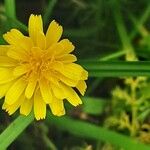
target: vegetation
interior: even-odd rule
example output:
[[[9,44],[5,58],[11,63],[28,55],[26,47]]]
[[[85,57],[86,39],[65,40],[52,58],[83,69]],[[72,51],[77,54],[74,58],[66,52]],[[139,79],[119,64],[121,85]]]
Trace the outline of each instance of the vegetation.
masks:
[[[150,28],[150,2],[147,0],[139,0],[135,1],[127,0],[54,0],[34,0],[30,1],[22,0],[5,0],[0,3],[0,44],[5,44],[2,35],[12,28],[20,29],[25,34],[27,34],[27,21],[30,14],[42,14],[44,21],[44,26],[47,27],[49,23],[54,19],[64,26],[64,31],[63,37],[70,39],[76,47],[74,52],[78,59],[77,63],[81,64],[89,73],[89,78],[87,82],[88,86],[86,94],[82,97],[83,103],[80,107],[73,107],[66,102],[66,115],[62,117],[55,117],[48,111],[46,119],[41,121],[34,120],[32,112],[28,117],[20,116],[18,112],[11,116],[0,109],[0,128],[1,132],[0,137],[0,150],[4,150],[7,148],[11,150],[42,150],[121,150],[150,150],[150,122],[149,118],[150,112],[150,60],[150,36],[149,32]],[[3,97],[0,103],[2,107]]]

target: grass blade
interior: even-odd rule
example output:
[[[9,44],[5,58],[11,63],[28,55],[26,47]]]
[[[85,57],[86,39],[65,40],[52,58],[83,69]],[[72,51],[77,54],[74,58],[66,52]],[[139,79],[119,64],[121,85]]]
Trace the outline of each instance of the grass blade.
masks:
[[[16,13],[15,0],[5,0],[5,3],[6,15],[13,19],[16,19]]]
[[[88,138],[100,141],[109,142],[114,145],[118,147],[120,147],[124,149],[125,150],[149,150],[150,148],[150,147],[138,142],[139,141],[137,141],[126,136],[124,136],[120,134],[116,133],[112,131],[110,131],[102,127],[97,126],[89,123],[84,122],[71,119],[68,117],[58,117],[60,118],[54,117],[50,114],[49,115],[49,119],[47,120],[48,124],[52,124],[56,126],[62,130],[70,132],[70,133],[80,137]]]
[[[150,61],[127,61],[129,62],[123,61],[80,61],[80,65],[81,63],[83,67],[89,71],[89,75],[93,77],[119,77],[136,76],[150,76]]]
[[[33,120],[34,118],[32,113],[28,116],[20,116],[5,129],[0,135],[0,150],[4,150],[19,136],[25,129]]]
[[[47,7],[44,13],[43,20],[44,24],[48,23],[49,17],[50,17],[54,7],[56,5],[57,1],[58,0],[49,0],[48,6]]]
[[[91,97],[84,97],[82,98],[83,102],[83,105],[81,107],[83,111],[84,112],[88,114],[95,115],[99,115],[103,113],[106,107],[106,105],[107,107],[109,103],[108,102],[106,99]]]

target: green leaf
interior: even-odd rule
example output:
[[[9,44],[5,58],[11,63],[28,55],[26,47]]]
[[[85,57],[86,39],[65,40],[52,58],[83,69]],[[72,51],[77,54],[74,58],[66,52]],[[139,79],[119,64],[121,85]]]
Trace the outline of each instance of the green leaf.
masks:
[[[94,77],[119,77],[136,76],[150,76],[150,61],[127,61],[129,62],[123,61],[88,61],[84,60],[86,61],[81,61],[79,62],[85,69],[89,71],[89,76]]]
[[[4,3],[5,1],[5,6],[6,12],[5,10],[6,16],[7,16],[12,19],[16,19],[16,9],[15,0],[5,0]],[[10,20],[9,23],[6,24],[10,26],[8,27],[13,27],[14,25]]]
[[[82,121],[78,121],[65,116],[66,117],[56,117],[52,116],[49,112],[48,117],[49,115],[49,119],[47,119],[47,123],[50,124],[52,124],[56,126],[60,129],[66,131],[79,137],[80,137],[97,140],[100,141],[108,142],[116,146],[124,149],[125,150],[150,150],[150,146],[145,145],[133,139],[126,136],[124,136],[118,133],[116,133],[105,128],[101,127],[88,123]]]
[[[32,113],[30,115],[26,116],[20,116],[7,127],[0,135],[0,150],[4,150],[19,136],[25,129],[25,128],[33,121],[34,117]]]
[[[16,19],[16,13],[15,0],[5,0],[5,5],[7,17],[8,16],[11,18]]]
[[[98,115],[104,112],[104,110],[108,103],[108,101],[104,99],[96,98],[92,97],[94,98],[90,97],[83,97],[82,99],[84,104],[82,106],[83,112],[88,113],[86,114]]]

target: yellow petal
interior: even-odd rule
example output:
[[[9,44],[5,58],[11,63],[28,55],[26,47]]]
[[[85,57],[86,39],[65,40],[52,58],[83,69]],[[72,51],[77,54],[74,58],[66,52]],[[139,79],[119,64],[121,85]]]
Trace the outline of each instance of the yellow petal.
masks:
[[[84,69],[83,69],[81,77],[81,80],[87,80],[88,78],[88,72]]]
[[[42,51],[39,47],[32,47],[31,50],[32,53],[35,58],[39,59],[41,57]]]
[[[11,105],[10,105],[5,102],[4,103],[2,107],[2,109],[6,110],[10,116],[11,115],[20,107],[20,106],[24,100],[24,98],[25,98],[23,94],[22,94],[16,102]]]
[[[54,44],[47,49],[49,55],[55,54],[53,55],[57,56],[61,56],[67,54],[68,54],[73,51],[75,47],[73,45],[68,39],[65,39],[61,40],[61,41],[57,43],[52,43]]]
[[[19,49],[19,51],[15,48],[10,48],[7,52],[7,56],[14,59],[19,60],[28,60],[27,53],[26,55],[25,51],[20,51]]]
[[[46,36],[46,40],[47,48],[51,46],[53,44],[58,42],[62,34],[63,30],[62,26],[60,26],[54,19],[50,24],[47,31]]]
[[[75,48],[73,44],[72,45],[72,41],[71,43],[68,39],[64,39],[60,41],[59,44],[62,45],[63,49],[62,48],[59,52],[58,50],[58,55],[67,54],[72,52]]]
[[[13,76],[13,69],[11,68],[0,68],[0,84],[3,84],[11,81],[15,79],[16,77]]]
[[[5,40],[10,44],[13,45],[9,48],[12,49],[12,46],[16,48],[13,48],[13,51],[18,51],[16,52],[23,53],[25,51],[29,51],[29,50],[33,45],[33,43],[30,37],[28,37],[24,36],[21,32],[16,29],[12,29],[11,31],[6,33],[6,34],[3,35]]]
[[[65,94],[61,88],[60,83],[59,86],[57,86],[53,84],[51,84],[51,88],[53,92],[53,94],[54,94],[56,98],[60,99],[64,99],[65,98]]]
[[[84,95],[86,90],[87,86],[85,82],[86,81],[80,80],[76,86],[76,87],[82,95]]]
[[[66,99],[74,106],[78,106],[76,105],[82,104],[82,102],[80,98],[74,90],[70,87],[63,84],[61,85],[64,92],[66,96]]]
[[[4,39],[11,45],[19,46],[21,43],[18,41],[24,37],[24,36],[19,30],[15,29],[11,29],[9,33],[8,31],[7,33],[3,35]]]
[[[0,56],[6,56],[7,54],[8,49],[9,51],[10,46],[8,45],[0,45]]]
[[[20,76],[28,72],[28,70],[29,66],[27,65],[19,65],[21,66],[17,66],[14,70],[13,72],[14,76]]]
[[[7,33],[3,35],[4,38],[9,44],[19,48],[21,52],[23,50],[24,50],[28,51],[33,45],[33,43],[30,37],[24,36],[20,31],[16,29],[12,29],[12,30],[9,31],[11,32],[7,32]]]
[[[25,91],[25,95],[27,99],[30,99],[32,97],[36,87],[37,83],[37,77],[33,76],[29,81],[27,87]]]
[[[37,35],[37,46],[41,48],[39,49],[45,50],[46,46],[46,38],[44,34],[45,33],[38,32]]]
[[[13,83],[13,82],[14,81],[3,84],[0,85],[0,98],[4,97],[6,93]]]
[[[40,90],[38,90],[40,89],[36,90],[34,97],[34,111],[35,117],[37,120],[44,119],[46,115],[46,104],[43,100],[43,98],[42,98]]]
[[[32,39],[34,43],[35,46],[37,46],[37,37],[39,32],[43,33],[43,24],[41,15],[37,16],[38,15],[34,15],[32,14],[29,19],[29,35]]]
[[[13,59],[6,56],[0,56],[0,66],[3,67],[9,67],[16,66],[17,65],[17,61],[16,61]]]
[[[72,63],[76,61],[77,61],[77,59],[75,55],[69,54],[64,54],[66,55],[62,55],[61,57],[56,57],[57,60],[62,62],[65,63]]]
[[[19,40],[20,43],[21,44],[16,47],[21,46],[19,47],[21,51],[23,50],[27,52],[29,52],[32,47],[34,46],[33,43],[32,39],[29,37],[25,36]]]
[[[56,77],[64,83],[69,86],[74,87],[77,85],[78,81],[79,80],[73,80],[69,78],[66,77],[60,73],[59,74],[58,72]]]
[[[16,102],[24,91],[24,90],[26,86],[26,81],[23,79],[21,78],[17,80],[10,88],[6,94],[5,98],[5,102],[10,105]]]
[[[26,115],[26,116],[31,112],[33,104],[33,99],[27,99],[25,98],[20,107],[20,114]]]
[[[52,101],[52,96],[51,89],[49,83],[49,82],[44,79],[41,79],[39,82],[40,89],[42,97],[45,103],[51,103]]]
[[[54,69],[62,74],[67,77],[73,80],[80,80],[83,70],[83,68],[79,65],[74,63],[68,64],[64,64],[62,69],[62,66],[57,63],[55,64],[54,65]]]
[[[50,72],[45,72],[44,75],[45,78],[51,82],[49,83],[55,84],[53,85],[59,86],[59,81],[56,77],[55,75],[54,75]]]
[[[49,57],[47,58],[51,57],[50,58],[53,56],[58,55],[59,51],[63,51],[63,46],[61,45],[62,44],[56,43],[54,44],[47,49],[47,54]]]
[[[61,116],[65,114],[65,110],[64,106],[63,101],[62,99],[58,99],[54,97],[53,100],[54,101],[50,104],[49,105],[53,114],[57,116]]]

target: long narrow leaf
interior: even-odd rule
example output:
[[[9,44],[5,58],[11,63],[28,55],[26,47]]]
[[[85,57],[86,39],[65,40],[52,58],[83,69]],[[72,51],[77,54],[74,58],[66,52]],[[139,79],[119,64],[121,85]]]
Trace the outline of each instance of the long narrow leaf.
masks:
[[[89,138],[87,139],[92,139],[100,141],[109,142],[114,145],[118,147],[122,148],[125,150],[150,150],[150,147],[138,142],[139,141],[137,141],[126,136],[124,136],[120,134],[116,133],[112,131],[110,131],[102,127],[97,126],[89,123],[84,122],[71,119],[68,117],[59,117],[61,118],[53,117],[50,113],[49,115],[49,119],[47,120],[48,124],[52,124],[56,126],[62,130],[70,132],[70,133],[80,137]]]
[[[48,6],[47,7],[44,13],[43,18],[44,24],[48,23],[48,21],[49,17],[50,17],[55,5],[56,5],[57,1],[58,0],[49,0]]]
[[[80,61],[79,63],[83,65],[85,69],[87,69],[89,71],[89,75],[91,76],[98,77],[117,77],[134,76],[150,76],[150,61],[127,61],[129,62],[121,61]]]
[[[5,0],[5,1],[6,15],[13,19],[16,19],[16,13],[15,0]]]
[[[0,150],[4,150],[19,136],[25,129],[33,120],[34,118],[32,112],[30,115],[26,117],[27,116],[20,116],[5,129],[4,132],[3,131],[0,135]]]

